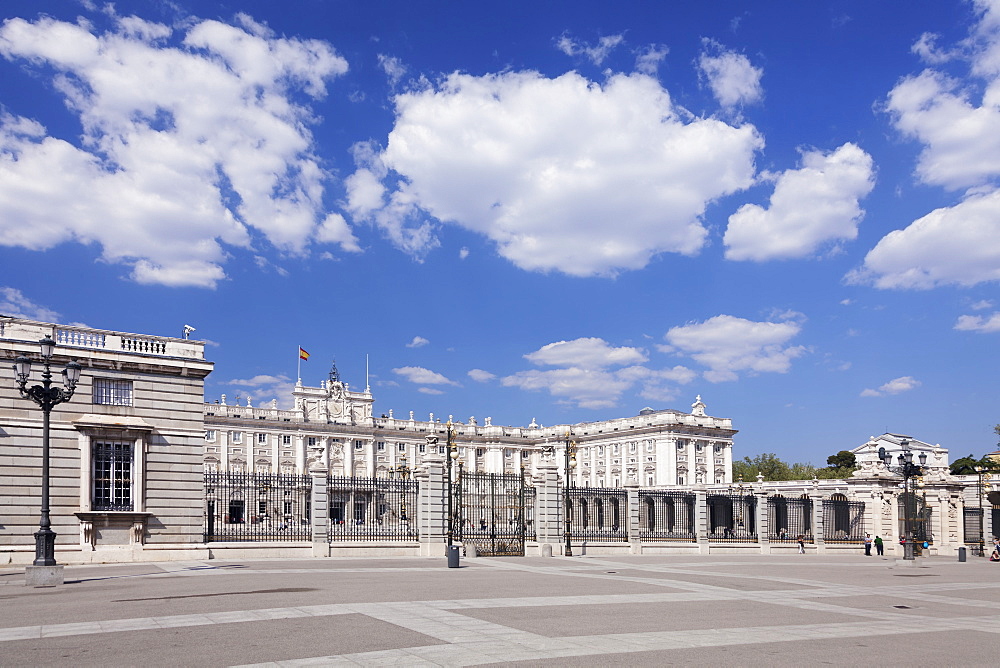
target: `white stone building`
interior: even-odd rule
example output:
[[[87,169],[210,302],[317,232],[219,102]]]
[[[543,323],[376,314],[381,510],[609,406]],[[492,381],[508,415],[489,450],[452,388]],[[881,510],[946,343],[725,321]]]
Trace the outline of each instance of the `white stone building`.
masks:
[[[509,473],[523,468],[535,474],[543,450],[556,449],[558,462],[563,462],[567,433],[575,448],[575,480],[578,487],[658,486],[730,483],[732,479],[733,430],[731,419],[708,416],[699,396],[690,411],[643,409],[638,415],[595,422],[542,426],[533,421],[524,427],[494,425],[488,416],[481,425],[474,416],[462,421],[449,416],[443,421],[432,413],[427,420],[417,420],[412,413],[402,419],[389,412],[376,418],[373,413],[374,398],[370,390],[352,391],[333,368],[330,379],[313,388],[296,384],[292,410],[277,409],[276,400],[265,406],[227,404],[226,397],[205,404],[205,464],[207,469],[304,473],[310,457],[317,457],[332,475],[380,476],[399,466],[418,466],[427,454],[437,454],[447,438],[447,423],[451,421],[460,461],[467,470]]]

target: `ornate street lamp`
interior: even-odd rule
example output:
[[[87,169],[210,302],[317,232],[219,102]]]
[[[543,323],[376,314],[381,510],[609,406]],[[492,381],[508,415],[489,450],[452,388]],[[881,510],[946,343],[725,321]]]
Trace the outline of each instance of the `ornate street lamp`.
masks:
[[[56,566],[54,547],[56,535],[51,529],[50,512],[50,414],[54,407],[69,400],[73,395],[80,378],[82,366],[74,361],[69,362],[63,372],[63,387],[53,387],[50,363],[56,343],[52,338],[46,336],[39,341],[43,368],[41,385],[28,386],[32,362],[27,356],[21,355],[15,360],[14,367],[17,385],[21,396],[32,400],[40,407],[43,413],[42,450],[42,482],[39,530],[35,533],[36,551],[33,566]]]
[[[984,517],[983,502],[984,492],[987,493],[992,489],[989,480],[992,476],[991,472],[981,466],[975,466],[974,469],[977,473],[978,479],[977,485],[979,505],[979,556],[985,557],[984,528]]]
[[[406,497],[405,493],[407,481],[412,470],[408,467],[406,458],[404,454],[400,459],[399,463],[391,471],[399,476],[403,484],[402,485],[403,492],[400,498],[400,502],[399,517],[401,522],[405,523],[409,521],[406,511]]]
[[[564,451],[565,459],[565,478],[564,493],[565,527],[565,556],[572,556],[571,537],[571,523],[572,519],[570,501],[570,489],[572,470],[576,465],[576,443],[570,440],[571,433],[567,431],[565,437],[565,447]]]
[[[454,437],[455,433],[453,422],[449,419],[447,426],[446,453],[447,465],[447,479],[448,487],[447,492],[448,504],[447,513],[448,511],[447,545],[449,547],[453,546],[454,533],[453,466],[453,462],[459,457]]]
[[[898,456],[897,460],[898,466],[891,466],[892,460],[891,454],[882,446],[879,450],[879,457],[889,471],[897,473],[903,477],[904,519],[904,560],[915,560],[912,528],[912,517],[916,509],[915,496],[910,493],[911,486],[909,482],[911,478],[922,476],[927,459],[927,452],[922,452],[918,455],[919,465],[913,464],[913,453],[909,449],[909,440],[903,439],[900,444],[903,450]]]

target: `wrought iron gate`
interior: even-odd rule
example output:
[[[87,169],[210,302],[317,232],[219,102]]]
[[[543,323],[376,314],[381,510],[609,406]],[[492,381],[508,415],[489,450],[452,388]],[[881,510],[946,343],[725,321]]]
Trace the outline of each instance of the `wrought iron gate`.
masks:
[[[479,556],[523,556],[526,531],[525,499],[528,495],[523,474],[472,473],[459,470],[453,490],[454,495],[452,525],[453,536],[467,547],[474,546]]]

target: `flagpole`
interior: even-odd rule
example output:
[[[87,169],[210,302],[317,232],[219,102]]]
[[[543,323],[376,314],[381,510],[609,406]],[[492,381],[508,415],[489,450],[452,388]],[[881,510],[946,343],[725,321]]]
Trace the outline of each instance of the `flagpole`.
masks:
[[[298,346],[297,353],[297,372],[298,384],[301,384],[301,350],[302,350],[301,346]]]

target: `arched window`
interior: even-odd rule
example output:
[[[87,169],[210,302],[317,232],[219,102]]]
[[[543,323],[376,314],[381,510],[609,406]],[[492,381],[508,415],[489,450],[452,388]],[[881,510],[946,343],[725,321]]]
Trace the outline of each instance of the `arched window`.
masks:
[[[655,502],[653,498],[645,498],[646,512],[646,526],[647,530],[652,531],[656,530]]]
[[[585,529],[589,527],[589,516],[588,505],[586,500],[580,500],[579,504],[580,508],[582,527]]]
[[[598,499],[594,501],[596,516],[596,525],[598,529],[604,529],[604,507],[602,501]]]

